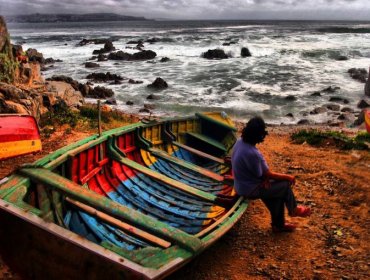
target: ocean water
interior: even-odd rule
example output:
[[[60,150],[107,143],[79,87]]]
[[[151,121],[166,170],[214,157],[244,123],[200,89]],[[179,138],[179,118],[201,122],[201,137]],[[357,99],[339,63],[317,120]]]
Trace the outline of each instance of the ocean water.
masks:
[[[58,23],[7,24],[13,43],[21,43],[24,49],[35,48],[46,57],[64,60],[43,73],[46,78],[55,75],[66,75],[85,83],[86,77],[91,72],[111,72],[126,78],[143,81],[143,84],[129,84],[126,79],[121,85],[103,85],[114,90],[118,103],[117,107],[127,112],[135,113],[146,104],[153,104],[155,114],[165,116],[190,115],[198,111],[223,110],[237,120],[245,120],[256,114],[263,116],[271,123],[293,123],[303,118],[309,119],[314,122],[324,122],[333,117],[330,112],[317,115],[306,114],[312,109],[329,103],[329,97],[338,96],[348,99],[350,103],[344,106],[355,108],[357,103],[364,95],[364,84],[352,79],[347,72],[349,68],[370,68],[370,22],[245,21],[134,21],[136,22]],[[155,51],[158,56],[152,61],[113,61],[99,62],[101,68],[91,69],[84,68],[84,64],[92,55],[93,49],[101,49],[103,45],[76,46],[82,39],[111,38],[116,49],[131,53],[138,50],[126,49],[129,40],[149,39],[155,37],[160,41],[153,44],[145,43],[145,49]],[[221,48],[233,57],[223,60],[208,60],[201,57],[202,53],[214,48]],[[169,88],[161,91],[153,91],[146,87],[158,77],[162,77],[169,84]],[[317,97],[310,96],[316,91],[320,91],[330,86],[341,88],[333,93],[324,93]],[[240,52],[242,47],[248,47],[253,57],[242,58]],[[147,96],[153,93],[159,100],[146,100]],[[170,61],[163,63],[158,61],[163,57],[169,57]],[[338,56],[346,56],[349,60],[339,61]],[[133,106],[125,105],[128,100],[135,102]],[[228,42],[234,42],[229,46],[222,46]],[[292,113],[294,117],[287,117],[287,113]],[[294,101],[286,97],[295,96]]]

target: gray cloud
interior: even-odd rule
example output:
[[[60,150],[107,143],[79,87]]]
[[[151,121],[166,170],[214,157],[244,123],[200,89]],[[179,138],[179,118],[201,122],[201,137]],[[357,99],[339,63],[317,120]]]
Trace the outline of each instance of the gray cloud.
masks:
[[[125,15],[142,16],[149,18],[190,19],[347,19],[370,20],[370,4],[368,0],[252,0],[170,0],[62,0],[56,1],[52,0],[0,0],[0,14],[55,13],[81,13],[104,12],[112,12]]]

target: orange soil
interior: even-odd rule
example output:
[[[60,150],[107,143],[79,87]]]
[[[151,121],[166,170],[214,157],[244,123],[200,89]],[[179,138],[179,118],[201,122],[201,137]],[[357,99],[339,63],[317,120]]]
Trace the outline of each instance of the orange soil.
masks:
[[[315,148],[306,144],[296,145],[291,143],[289,135],[297,127],[270,127],[270,133],[265,142],[259,146],[273,171],[286,172],[296,176],[297,182],[294,188],[298,201],[310,206],[314,211],[310,218],[290,218],[291,221],[298,223],[299,227],[295,233],[272,234],[268,212],[260,201],[251,201],[249,209],[240,222],[236,225],[212,247],[176,273],[168,278],[173,279],[369,279],[370,242],[369,233],[370,224],[369,219],[370,153],[365,151],[341,151],[332,147]],[[58,130],[50,139],[43,139],[43,151],[37,154],[25,156],[0,162],[0,179],[25,162],[31,162],[67,144],[86,137],[87,133],[73,131],[67,135]],[[0,279],[20,279],[17,275],[0,259]]]

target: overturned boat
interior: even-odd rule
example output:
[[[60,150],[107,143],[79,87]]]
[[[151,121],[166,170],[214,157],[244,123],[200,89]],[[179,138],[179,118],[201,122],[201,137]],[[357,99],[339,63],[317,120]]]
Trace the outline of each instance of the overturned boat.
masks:
[[[0,114],[0,160],[17,156],[36,152],[40,151],[42,148],[38,126],[36,121],[34,117],[28,115],[10,114]]]
[[[223,113],[199,113],[192,117],[138,123],[104,132],[65,147],[42,159],[21,168],[0,185],[0,246],[11,265],[28,279],[60,278],[73,279],[98,279],[102,278],[125,279],[161,279],[184,265],[216,241],[238,221],[247,208],[247,202],[237,197],[233,189],[232,171],[229,163],[225,158],[229,153],[236,140],[236,130],[231,120]]]

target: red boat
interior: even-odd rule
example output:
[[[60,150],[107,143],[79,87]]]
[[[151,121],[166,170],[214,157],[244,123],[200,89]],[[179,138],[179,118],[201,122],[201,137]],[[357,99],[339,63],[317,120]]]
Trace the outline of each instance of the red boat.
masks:
[[[36,121],[34,117],[27,115],[4,114],[0,114],[0,160],[20,155],[22,155],[40,151],[42,148],[38,126]]]

